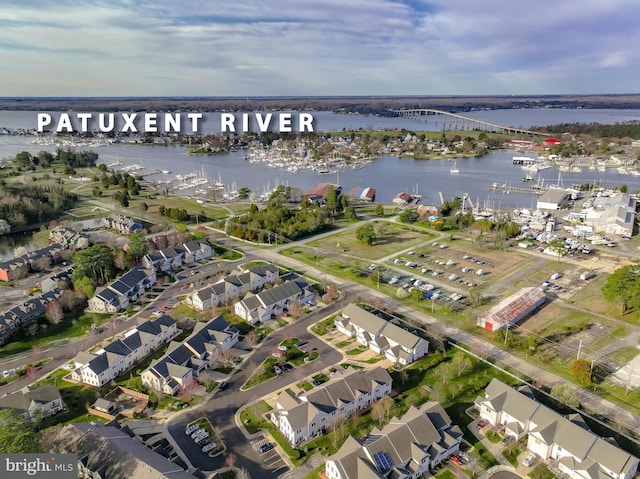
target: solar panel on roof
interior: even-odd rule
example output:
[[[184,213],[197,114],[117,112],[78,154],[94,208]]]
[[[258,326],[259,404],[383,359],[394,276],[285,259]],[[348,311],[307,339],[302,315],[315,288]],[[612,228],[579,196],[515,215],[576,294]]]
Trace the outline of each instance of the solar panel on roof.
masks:
[[[393,466],[393,462],[388,452],[384,451],[380,451],[373,455],[373,459],[378,471],[382,473],[392,468]]]

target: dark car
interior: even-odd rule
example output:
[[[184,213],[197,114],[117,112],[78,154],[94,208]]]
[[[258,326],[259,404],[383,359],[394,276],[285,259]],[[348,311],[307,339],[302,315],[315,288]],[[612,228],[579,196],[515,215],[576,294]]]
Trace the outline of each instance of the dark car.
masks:
[[[225,382],[220,382],[218,386],[218,390],[222,390],[226,387],[227,383]]]
[[[263,453],[267,452],[272,449],[273,449],[274,446],[270,443],[266,443],[260,446],[260,452]]]

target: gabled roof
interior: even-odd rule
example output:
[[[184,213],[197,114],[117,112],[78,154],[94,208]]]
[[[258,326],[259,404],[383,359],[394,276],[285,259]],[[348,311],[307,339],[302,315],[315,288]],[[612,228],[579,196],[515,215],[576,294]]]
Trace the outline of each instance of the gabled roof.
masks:
[[[25,392],[21,391],[16,392],[0,397],[0,409],[13,409],[23,411],[28,411],[33,401],[38,404],[46,404],[62,398],[58,389],[55,385],[49,384],[36,389],[30,390]]]

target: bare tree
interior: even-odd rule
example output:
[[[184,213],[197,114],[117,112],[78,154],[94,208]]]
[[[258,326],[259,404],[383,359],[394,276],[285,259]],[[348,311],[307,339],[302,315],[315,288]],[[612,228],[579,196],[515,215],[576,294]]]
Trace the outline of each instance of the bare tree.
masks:
[[[237,457],[234,453],[230,453],[226,455],[224,463],[226,467],[230,468],[230,469],[234,468],[237,462]]]
[[[249,346],[253,347],[257,344],[258,344],[259,337],[255,330],[251,330],[245,337],[245,341]]]
[[[406,370],[402,370],[399,374],[400,379],[403,385],[408,380],[409,376],[407,371]]]
[[[235,478],[238,479],[251,479],[251,476],[246,468],[243,468],[236,472]]]
[[[63,320],[64,316],[62,305],[58,300],[48,303],[45,309],[45,317],[50,324],[55,325],[59,324]]]
[[[346,416],[342,415],[337,415],[329,424],[327,428],[330,432],[333,432],[333,445],[335,449],[338,445],[338,444],[344,437],[345,427],[347,420]]]
[[[288,310],[290,315],[296,318],[300,316],[302,312],[302,308],[301,304],[299,300],[295,300],[289,305]]]
[[[470,360],[466,356],[463,352],[460,351],[454,354],[453,359],[453,363],[456,371],[457,377],[461,376],[465,373],[470,370],[472,365]]]
[[[394,402],[392,398],[388,396],[384,396],[384,397],[377,401],[372,405],[372,416],[378,423],[380,427],[390,419],[391,411],[394,405]]]
[[[29,336],[34,336],[38,333],[39,326],[37,322],[34,322],[25,327],[25,333]]]
[[[50,268],[51,264],[51,259],[50,257],[45,255],[40,257],[33,260],[31,264],[32,265],[32,269],[36,271],[46,271]]]

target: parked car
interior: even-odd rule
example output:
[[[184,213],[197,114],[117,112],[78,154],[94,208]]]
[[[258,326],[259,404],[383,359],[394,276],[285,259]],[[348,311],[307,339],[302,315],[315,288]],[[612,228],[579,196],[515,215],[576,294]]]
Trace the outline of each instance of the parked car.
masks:
[[[214,443],[210,443],[202,447],[202,451],[203,453],[207,453],[215,449],[216,448],[216,444]]]
[[[484,427],[488,424],[488,421],[485,419],[480,419],[476,425],[477,428],[480,429]]]
[[[463,461],[468,462],[470,461],[470,457],[467,453],[463,451],[459,451],[458,454],[458,455]]]
[[[204,438],[200,440],[196,442],[196,444],[201,447],[202,447],[210,443],[211,442],[208,438]]]
[[[522,461],[522,465],[526,467],[530,467],[535,462],[536,456],[534,453],[529,453]]]
[[[453,455],[449,457],[453,463],[459,466],[463,466],[464,465],[462,461],[458,455]]]
[[[191,424],[193,425],[189,426],[185,429],[185,433],[186,435],[190,435],[192,434],[199,429],[199,426],[196,424]]]
[[[504,436],[500,443],[504,446],[511,444],[513,441],[514,443],[514,437],[510,435],[506,435],[508,436]]]
[[[274,446],[270,443],[266,443],[260,446],[260,452],[263,453],[264,453],[272,449],[273,449]]]

